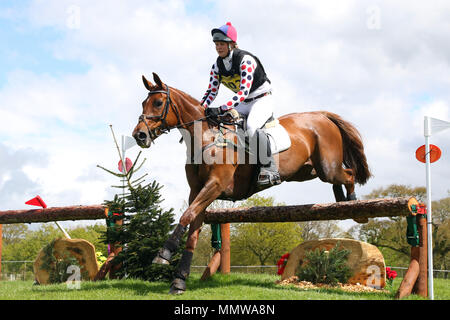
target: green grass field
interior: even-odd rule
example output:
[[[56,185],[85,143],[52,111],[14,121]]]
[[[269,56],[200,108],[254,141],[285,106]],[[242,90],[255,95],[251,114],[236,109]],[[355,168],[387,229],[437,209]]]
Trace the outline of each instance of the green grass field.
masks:
[[[168,294],[170,283],[162,282],[149,282],[138,280],[108,280],[97,282],[83,282],[79,289],[71,289],[65,284],[38,286],[33,285],[32,281],[0,281],[0,300],[6,300],[393,300],[395,293],[401,282],[400,278],[396,279],[390,293],[351,293],[336,289],[325,289],[309,290],[297,288],[293,286],[280,286],[274,282],[280,278],[274,275],[233,273],[227,275],[217,274],[206,281],[199,281],[201,273],[192,273],[188,281],[188,290],[184,295],[174,296]],[[450,280],[434,279],[435,300],[450,300]],[[413,295],[406,298],[406,300],[427,300],[421,297]]]

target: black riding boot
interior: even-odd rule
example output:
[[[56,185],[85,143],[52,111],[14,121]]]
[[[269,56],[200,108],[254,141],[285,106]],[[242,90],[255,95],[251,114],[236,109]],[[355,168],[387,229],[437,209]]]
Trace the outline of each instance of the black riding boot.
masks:
[[[281,183],[281,180],[276,163],[273,157],[270,146],[270,141],[267,135],[261,129],[257,129],[256,133],[258,141],[258,163],[260,166],[260,170],[257,182],[258,186],[264,187],[270,185],[277,185]]]
[[[154,264],[169,264],[172,256],[174,252],[178,249],[180,240],[187,230],[187,225],[185,228],[179,223],[172,234],[159,251],[157,255],[152,262]]]
[[[186,290],[186,284],[185,282],[188,277],[190,273],[190,269],[193,253],[184,249],[177,271],[175,274],[175,278],[171,284],[169,294],[183,294]]]

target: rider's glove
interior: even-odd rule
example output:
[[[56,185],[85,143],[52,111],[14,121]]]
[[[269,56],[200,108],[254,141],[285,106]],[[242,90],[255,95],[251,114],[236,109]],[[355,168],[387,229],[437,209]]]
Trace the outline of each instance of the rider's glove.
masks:
[[[239,113],[236,109],[232,108],[228,110],[223,114],[226,116],[230,116],[233,120],[234,121],[238,120],[240,117]]]
[[[222,114],[222,112],[221,108],[211,108],[209,107],[205,109],[205,115],[206,117],[215,118],[221,114]]]

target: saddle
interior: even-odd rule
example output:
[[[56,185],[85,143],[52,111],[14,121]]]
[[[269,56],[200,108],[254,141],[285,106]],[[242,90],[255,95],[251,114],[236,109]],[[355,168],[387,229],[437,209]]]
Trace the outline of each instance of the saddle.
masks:
[[[275,154],[287,150],[291,145],[291,141],[288,133],[284,127],[280,124],[278,120],[271,116],[266,122],[262,128],[263,132],[269,137],[270,143],[270,147],[272,154]],[[235,125],[235,132],[237,135],[238,145],[231,139],[224,137],[229,130],[222,130],[220,125],[213,142],[203,148],[204,149],[208,148],[214,145],[218,147],[230,147],[239,148],[244,147],[247,151],[249,147],[249,136],[241,134],[247,130],[247,118],[242,115],[236,123],[230,123],[224,122],[224,124],[231,124]],[[239,128],[243,129],[243,131],[237,129]]]
[[[270,143],[270,147],[272,154],[275,154],[289,149],[291,145],[291,141],[289,135],[287,131],[279,122],[279,120],[271,116],[266,122],[262,128],[263,132],[269,137]],[[242,117],[243,125],[246,131],[247,127],[247,122],[245,117]],[[248,146],[248,136],[246,136],[246,146]]]

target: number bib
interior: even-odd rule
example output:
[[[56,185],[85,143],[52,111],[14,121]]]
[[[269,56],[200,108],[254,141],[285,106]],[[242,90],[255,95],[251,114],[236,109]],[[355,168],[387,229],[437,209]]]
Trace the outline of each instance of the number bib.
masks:
[[[221,79],[221,83],[231,90],[236,93],[238,93],[240,89],[240,86],[241,78],[239,74],[235,74],[231,76],[222,76]]]

